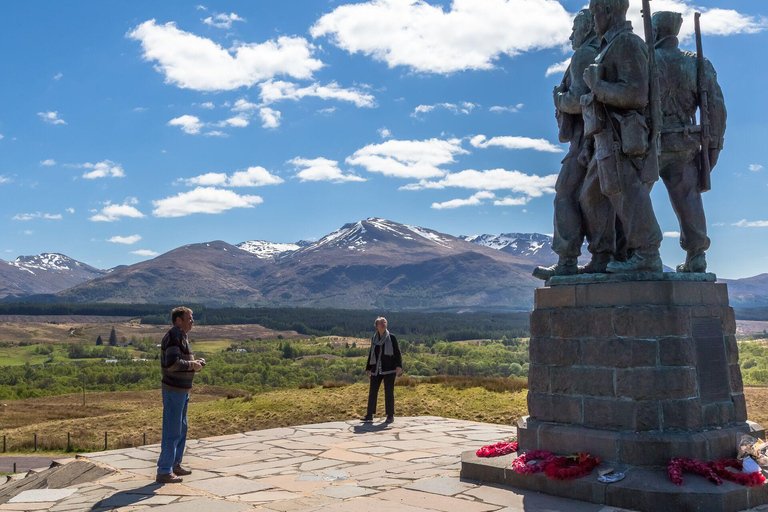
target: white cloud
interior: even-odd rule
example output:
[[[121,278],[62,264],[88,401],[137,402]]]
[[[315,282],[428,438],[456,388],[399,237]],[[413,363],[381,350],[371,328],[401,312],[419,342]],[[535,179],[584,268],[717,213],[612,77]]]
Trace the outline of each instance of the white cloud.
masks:
[[[335,99],[334,100],[350,102],[359,107],[371,108],[376,106],[374,96],[362,90],[353,88],[342,88],[335,81],[325,85],[314,83],[305,87],[299,87],[296,83],[282,81],[269,80],[263,83],[259,84],[261,101],[266,105],[285,100],[292,100],[297,101],[306,97],[316,97],[325,100]]]
[[[121,217],[136,218],[143,218],[145,215],[132,205],[138,204],[138,199],[129,196],[122,204],[115,204],[108,202],[105,205],[100,211],[89,218],[89,220],[96,222],[112,222],[120,220]]]
[[[449,174],[439,181],[422,181],[401,187],[402,190],[441,189],[451,187],[479,190],[508,190],[530,197],[540,197],[545,194],[551,194],[555,192],[555,186],[557,179],[557,174],[544,176],[530,175],[514,170],[497,169],[480,171],[471,169]]]
[[[24,230],[23,233],[25,235],[32,235],[34,232],[31,230]]]
[[[122,244],[131,245],[141,240],[143,238],[137,234],[136,235],[124,236],[114,236],[106,240],[107,241],[113,243],[117,243]]]
[[[196,8],[196,10],[208,11],[207,7],[206,7],[202,5],[197,5]]]
[[[268,107],[264,107],[259,110],[259,115],[261,119],[262,123],[262,127],[267,128],[275,128],[279,127],[282,115],[281,112]]]
[[[241,98],[236,101],[232,108],[232,111],[239,112],[247,113],[251,113],[257,109],[260,106],[245,99]]]
[[[668,231],[663,233],[663,236],[667,238],[680,238],[681,234],[679,231]]]
[[[363,3],[343,5],[320,18],[310,30],[312,37],[328,36],[334,44],[351,53],[359,52],[384,62],[390,67],[407,66],[419,72],[448,73],[465,70],[491,69],[501,55],[515,56],[521,53],[546,48],[558,47],[567,41],[571,31],[572,17],[560,3],[552,0],[453,0],[449,11],[438,5],[431,5],[422,0],[371,0]]]
[[[745,220],[747,219],[743,219],[738,222],[732,224],[733,226],[742,227],[768,227],[768,220],[750,221]]]
[[[462,148],[460,139],[439,140],[435,138],[421,141],[409,140],[391,140],[378,144],[368,145],[358,150],[350,157],[345,160],[348,164],[361,166],[370,172],[376,172],[393,177],[421,179],[433,178],[443,176],[447,172],[439,167],[454,162],[454,155],[468,154],[468,151]]]
[[[241,127],[246,127],[249,125],[249,121],[246,117],[240,116],[236,116],[223,121],[220,123],[224,126]]]
[[[4,137],[3,134],[0,134],[0,139],[1,141]]]
[[[749,170],[755,172],[756,172],[760,171],[764,169],[763,165],[757,164],[752,164],[749,166]]]
[[[181,130],[188,134],[199,134],[201,129],[204,125],[203,124],[198,117],[190,115],[183,115],[173,119],[168,122],[168,126],[179,126]]]
[[[548,67],[545,74],[546,78],[556,74],[561,74],[565,72],[568,68],[572,59],[568,57],[565,61],[553,64]]]
[[[136,107],[131,110],[134,112],[140,113],[148,110],[148,108],[144,107]]]
[[[689,0],[653,0],[658,4],[653,6],[653,11],[672,11],[682,13],[684,20],[680,33],[681,40],[690,40],[694,34],[694,12],[702,12],[701,21],[702,34],[707,35],[725,36],[737,34],[753,34],[763,31],[768,25],[765,16],[751,16],[743,14],[731,9],[725,9],[715,8],[709,9],[694,5]],[[628,13],[628,17],[635,27],[639,27],[642,34],[641,2],[630,2],[630,9]]]
[[[288,163],[293,164],[297,169],[296,177],[300,178],[301,182],[312,181],[330,181],[338,183],[353,181],[361,182],[367,179],[350,173],[345,175],[340,169],[337,161],[324,158],[307,159],[298,157],[288,161]]]
[[[54,214],[38,212],[33,213],[24,213],[16,214],[11,220],[23,221],[27,221],[40,218],[44,219],[53,220],[58,220],[62,219],[62,214]]]
[[[131,254],[133,254],[141,256],[152,257],[157,256],[160,254],[156,252],[151,250],[144,249],[140,249],[140,250],[131,251]]]
[[[480,148],[487,148],[491,146],[496,146],[511,149],[531,149],[544,152],[559,153],[563,152],[562,148],[544,139],[534,139],[526,137],[508,136],[493,137],[487,141],[485,135],[478,135],[470,138],[470,143],[473,147]]]
[[[234,208],[250,208],[264,201],[261,197],[253,195],[240,195],[230,190],[208,187],[198,187],[191,191],[180,193],[175,196],[153,201],[154,208],[153,213],[156,217],[181,217],[197,213],[218,214]]]
[[[206,132],[202,135],[206,136],[213,137],[226,137],[230,136],[226,133],[218,130],[213,130],[211,131]]]
[[[244,171],[238,171],[229,176],[225,173],[208,173],[184,180],[188,185],[209,186],[242,187],[251,187],[280,184],[285,181],[278,176],[270,173],[265,168],[258,166],[253,166]]]
[[[47,159],[40,161],[39,165],[42,166],[54,166],[56,165],[56,161],[53,159]]]
[[[495,194],[487,191],[480,191],[466,199],[455,199],[439,203],[433,203],[430,208],[437,209],[452,209],[464,206],[470,206],[483,204],[484,200],[495,198]]]
[[[440,103],[429,105],[418,105],[411,114],[411,117],[419,118],[421,114],[425,114],[431,112],[437,108],[445,109],[451,112],[455,115],[463,114],[466,115],[470,114],[478,105],[470,102],[462,102],[458,104],[450,103]]]
[[[525,205],[530,201],[530,197],[506,197],[499,200],[495,200],[494,203],[495,206],[521,206]]]
[[[71,207],[67,208],[66,209],[65,211],[66,211],[71,214],[73,214],[75,213],[75,209]]]
[[[82,177],[86,179],[94,179],[107,177],[120,178],[125,177],[124,169],[122,168],[121,164],[116,163],[109,160],[104,160],[95,164],[91,163],[85,163],[78,166],[84,168],[93,170],[83,173]]]
[[[392,137],[392,133],[391,132],[388,128],[384,127],[377,130],[377,133],[384,139],[388,139]]]
[[[11,179],[5,176],[1,175],[0,176],[0,184],[8,183],[12,180]]]
[[[37,115],[42,118],[45,122],[50,124],[57,125],[61,124],[65,125],[67,124],[64,120],[60,118],[57,111],[48,111],[46,112],[38,112]]]
[[[219,13],[207,18],[201,20],[206,24],[218,28],[224,28],[228,29],[232,27],[232,23],[235,21],[245,22],[243,21],[247,21],[234,13],[227,14],[225,13]]]
[[[213,102],[205,102],[198,105],[202,108],[207,109],[214,109],[215,107],[215,106]]]
[[[319,114],[326,115],[330,115],[334,113],[337,109],[337,107],[328,107],[330,108],[318,109],[317,112]]]
[[[520,103],[510,106],[494,106],[490,107],[489,111],[495,113],[507,112],[512,113],[517,113],[524,107],[524,103]]]
[[[58,81],[59,80],[63,77],[63,73],[62,72],[58,72],[53,78],[53,79]]]
[[[315,47],[304,38],[283,36],[263,43],[239,43],[227,50],[212,40],[178,29],[174,23],[159,24],[153,19],[139,25],[127,34],[128,38],[141,42],[144,60],[156,62],[155,69],[165,75],[165,82],[179,87],[201,91],[213,91],[232,90],[253,85],[280,75],[286,75],[298,79],[310,79],[313,73],[323,66],[322,62],[312,57]]]

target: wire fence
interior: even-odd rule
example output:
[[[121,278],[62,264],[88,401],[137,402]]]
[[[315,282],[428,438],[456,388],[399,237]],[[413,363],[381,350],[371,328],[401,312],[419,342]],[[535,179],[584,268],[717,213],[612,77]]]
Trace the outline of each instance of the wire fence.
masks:
[[[99,432],[88,431],[90,432],[38,433],[11,436],[7,435],[2,435],[2,453],[16,452],[21,453],[50,452],[89,452],[136,447],[160,442],[160,434],[156,433],[125,434],[107,431]]]

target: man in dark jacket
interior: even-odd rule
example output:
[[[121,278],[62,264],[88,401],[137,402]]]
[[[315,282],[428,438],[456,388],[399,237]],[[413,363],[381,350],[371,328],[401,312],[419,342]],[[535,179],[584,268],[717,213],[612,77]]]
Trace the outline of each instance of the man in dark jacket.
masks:
[[[194,322],[192,309],[180,307],[172,310],[173,327],[167,332],[162,341],[161,354],[163,413],[163,426],[160,455],[158,461],[158,469],[156,479],[157,483],[177,483],[183,481],[180,477],[192,473],[181,466],[185,445],[187,430],[187,406],[195,372],[200,371],[205,364],[205,359],[195,360],[187,336]]]
[[[363,420],[365,422],[372,422],[376,409],[378,392],[382,381],[384,382],[385,396],[386,423],[394,422],[394,387],[396,376],[402,375],[402,359],[398,344],[395,336],[390,334],[387,328],[387,319],[380,317],[375,320],[376,332],[371,341],[371,347],[366,367],[366,374],[370,379],[370,384],[367,413]]]

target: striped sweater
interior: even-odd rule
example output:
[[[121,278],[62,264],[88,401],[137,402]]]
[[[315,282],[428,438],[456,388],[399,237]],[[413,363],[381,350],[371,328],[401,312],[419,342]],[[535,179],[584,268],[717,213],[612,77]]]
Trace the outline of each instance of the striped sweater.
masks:
[[[194,359],[186,333],[180,327],[174,326],[167,332],[162,341],[161,350],[162,385],[163,389],[176,392],[189,393],[191,389],[195,373],[190,364]]]

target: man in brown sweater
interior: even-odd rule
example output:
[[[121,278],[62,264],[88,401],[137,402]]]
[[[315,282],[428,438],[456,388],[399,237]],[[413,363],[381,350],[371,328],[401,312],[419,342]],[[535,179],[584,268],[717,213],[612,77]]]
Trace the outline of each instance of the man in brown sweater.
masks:
[[[157,483],[177,483],[183,481],[180,477],[192,473],[181,466],[185,445],[187,430],[187,410],[190,392],[195,372],[200,371],[206,363],[204,359],[195,360],[194,354],[191,350],[187,336],[194,323],[192,310],[185,307],[179,307],[172,310],[172,319],[173,327],[167,332],[162,341],[161,350],[163,412],[163,426],[160,455],[158,461],[158,469],[156,479]]]

